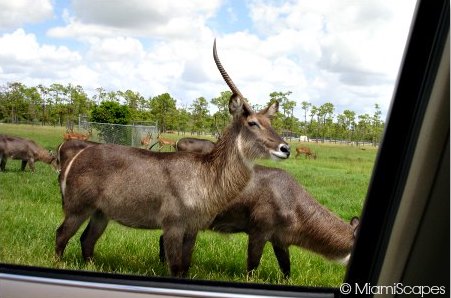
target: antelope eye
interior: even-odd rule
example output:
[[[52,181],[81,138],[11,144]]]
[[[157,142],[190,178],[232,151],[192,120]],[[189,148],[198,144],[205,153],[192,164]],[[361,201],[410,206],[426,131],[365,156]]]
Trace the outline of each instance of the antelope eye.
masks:
[[[250,127],[257,126],[255,127],[259,127],[258,123],[254,121],[249,121],[248,124]]]

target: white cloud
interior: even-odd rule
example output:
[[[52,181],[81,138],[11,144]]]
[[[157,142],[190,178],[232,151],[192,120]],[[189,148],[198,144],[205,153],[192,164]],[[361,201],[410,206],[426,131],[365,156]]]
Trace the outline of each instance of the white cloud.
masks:
[[[206,20],[212,16],[220,6],[220,0],[208,1],[197,0],[193,1],[161,0],[145,1],[135,0],[123,1],[119,0],[107,1],[76,0],[72,2],[74,10],[70,13],[66,10],[64,17],[66,22],[65,26],[59,26],[49,30],[48,35],[55,37],[74,37],[80,39],[84,39],[92,37],[110,37],[119,35],[156,37],[161,38],[183,38],[188,39],[197,38],[205,34],[209,34],[210,30],[205,25]]]
[[[109,38],[99,39],[95,41],[92,41],[91,46],[87,54],[87,56],[100,61],[121,61],[126,62],[131,61],[136,63],[141,60],[145,54],[144,49],[140,41],[136,39],[128,37],[116,37],[114,38]]]
[[[189,104],[196,98],[202,96],[209,100],[228,88],[215,67],[212,57],[212,38],[217,37],[218,52],[224,66],[240,90],[254,104],[266,104],[272,91],[292,91],[291,99],[299,102],[294,115],[301,116],[300,102],[305,100],[319,106],[327,101],[335,103],[338,113],[346,108],[361,111],[373,109],[374,103],[380,103],[385,111],[388,107],[402,53],[413,8],[408,0],[397,1],[388,5],[375,0],[361,1],[288,1],[283,3],[271,1],[250,1],[247,7],[252,26],[241,30],[222,32],[220,15],[233,18],[233,22],[240,22],[247,12],[232,10],[230,1],[222,7],[220,0],[212,1],[98,1],[78,0],[70,7],[63,8],[63,24],[48,29],[45,43],[33,34],[27,34],[22,29],[0,36],[0,61],[2,78],[23,81],[27,78],[52,82],[56,80],[82,85],[87,90],[102,87],[110,91],[132,89],[147,97],[168,92],[182,104]],[[68,46],[51,46],[51,40],[56,38],[61,45],[69,41]],[[221,15],[219,9],[225,9]]]
[[[50,0],[16,0],[12,1],[0,1],[0,29],[4,29],[17,27],[27,23],[35,23],[51,18],[53,15],[53,9],[52,4]]]
[[[93,24],[100,24],[113,27],[128,27],[133,28],[152,25],[164,24],[173,19],[185,16],[202,16],[206,18],[210,17],[219,6],[220,1],[207,1],[199,0],[185,1],[181,2],[176,0],[157,0],[149,1],[131,0],[127,1],[117,0],[112,0],[107,2],[95,0],[77,0],[72,2],[76,14],[83,22]]]
[[[42,45],[39,44],[34,34],[28,34],[22,29],[18,29],[12,33],[3,35],[0,39],[0,59],[1,63],[4,68],[15,65],[27,65],[31,69],[37,66],[43,66],[47,65],[54,66],[64,61],[68,64],[78,63],[81,59],[81,56],[77,53],[70,50],[64,46]]]
[[[92,91],[101,86],[99,82],[100,78],[99,74],[100,73],[85,65],[79,65],[69,69],[67,75],[70,79],[70,83],[74,85],[78,85],[83,86],[84,90],[88,90]]]
[[[52,83],[57,82],[77,83],[78,77],[70,77],[69,70],[78,67],[83,60],[80,54],[71,50],[64,46],[57,46],[44,44],[40,45],[34,34],[28,34],[22,29],[18,29],[10,34],[5,34],[0,37],[0,62],[3,71],[7,76],[8,81],[19,81],[27,83],[40,84],[44,81]]]
[[[392,3],[370,0],[362,2],[325,0],[323,1],[290,1],[283,3],[271,1],[252,1],[250,5],[253,22],[262,43],[260,47],[261,51],[266,51],[272,62],[278,56],[283,56],[302,67],[307,84],[300,84],[304,90],[293,88],[292,99],[298,100],[296,95],[307,94],[308,100],[318,105],[331,100],[338,105],[351,102],[359,111],[368,106],[373,107],[374,103],[379,103],[386,109],[391,98],[407,35],[415,3],[407,0]],[[285,76],[281,73],[279,77],[288,80],[293,76],[288,71]],[[370,105],[369,100],[373,101]]]

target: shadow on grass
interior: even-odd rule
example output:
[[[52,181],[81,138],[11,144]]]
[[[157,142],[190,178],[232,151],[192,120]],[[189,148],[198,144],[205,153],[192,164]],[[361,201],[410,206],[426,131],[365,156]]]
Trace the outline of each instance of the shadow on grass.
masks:
[[[125,274],[147,276],[169,276],[168,270],[166,264],[160,262],[158,256],[154,257],[145,258],[130,256],[126,256],[114,253],[96,252],[92,261],[85,262],[81,254],[81,251],[68,251],[63,257],[61,261],[56,261],[56,267],[63,269],[64,268],[68,268],[106,273]]]

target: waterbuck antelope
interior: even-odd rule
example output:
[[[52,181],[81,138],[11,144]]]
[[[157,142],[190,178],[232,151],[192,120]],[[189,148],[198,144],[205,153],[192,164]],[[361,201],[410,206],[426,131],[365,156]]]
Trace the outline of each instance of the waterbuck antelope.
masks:
[[[205,154],[210,152],[213,150],[214,146],[214,142],[205,139],[189,138],[180,138],[176,143],[175,147],[177,152],[192,152],[201,154]]]
[[[21,170],[24,171],[27,164],[28,163],[30,169],[34,172],[35,169],[34,164],[35,161],[41,161],[56,167],[55,162],[55,158],[52,153],[43,148],[32,140],[12,136],[0,135],[0,171],[5,171],[6,166],[7,158],[18,160],[22,160],[21,166]]]
[[[209,229],[224,233],[230,233],[245,232],[249,235],[247,269],[249,273],[258,267],[265,243],[270,241],[282,272],[287,278],[290,274],[290,263],[288,247],[293,244],[305,248],[337,262],[344,264],[348,263],[353,245],[355,236],[359,221],[355,216],[349,224],[345,222],[319,203],[289,174],[283,170],[255,165],[253,178],[243,192],[234,200],[229,203],[226,210],[216,216]]]
[[[280,159],[288,158],[290,153],[288,145],[275,132],[271,126],[270,119],[278,110],[278,103],[274,103],[263,110],[256,113],[249,106],[220,63],[214,42],[213,51],[214,60],[224,79],[233,92],[228,106],[233,120],[211,152],[204,155],[186,152],[157,153],[142,149],[110,144],[102,144],[81,149],[63,168],[59,179],[65,217],[63,222],[56,232],[56,257],[61,258],[68,242],[84,221],[90,218],[90,222],[81,236],[82,255],[86,261],[92,258],[95,244],[107,226],[108,220],[112,219],[127,226],[147,229],[162,228],[164,235],[164,250],[167,257],[171,275],[182,276],[188,272],[196,236],[199,230],[208,227],[214,216],[223,210],[229,202],[243,190],[253,175],[253,160],[260,157]]]
[[[317,202],[292,176],[283,170],[255,165],[252,179],[244,190],[235,200],[231,201],[225,210],[216,216],[209,229],[223,233],[233,233],[244,232],[249,234],[247,268],[248,272],[252,272],[259,265],[265,243],[270,240],[281,270],[286,278],[290,275],[290,263],[288,247],[292,245],[297,245],[344,264],[348,262],[353,245],[355,236],[359,221],[355,216],[348,224]],[[208,148],[204,140],[194,139],[190,142],[194,145],[185,149],[203,147],[208,153]],[[164,261],[163,240],[163,235],[160,239],[160,259]]]

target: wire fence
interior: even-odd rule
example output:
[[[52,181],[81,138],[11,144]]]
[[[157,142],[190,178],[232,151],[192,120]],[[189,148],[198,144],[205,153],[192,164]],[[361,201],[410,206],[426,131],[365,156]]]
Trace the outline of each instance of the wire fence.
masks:
[[[78,120],[78,125],[71,122],[66,122],[66,131],[74,131],[78,130],[78,132],[89,136],[89,140],[96,142],[119,144],[149,149],[152,145],[158,142],[157,137],[159,132],[158,125],[154,122],[146,122],[148,121],[139,122],[129,125],[89,122],[87,116],[80,116]],[[320,143],[332,143],[359,147],[366,146],[378,147],[381,144],[375,140],[371,142],[367,141],[326,138],[313,138],[303,135],[300,136],[290,132],[283,132],[282,136],[286,141],[295,142]],[[180,137],[191,136],[205,136],[210,134],[197,132],[175,131],[166,131],[166,133],[171,133],[179,135]],[[13,124],[20,124],[40,126],[47,125],[39,121],[18,121]],[[3,119],[0,119],[0,123],[9,123]],[[154,146],[152,150],[159,150],[159,146]],[[61,125],[53,125],[58,127]]]
[[[157,142],[158,128],[157,123],[150,122],[141,124],[123,125],[119,124],[101,123],[91,122],[87,121],[87,117],[81,116],[79,118],[78,128],[79,132],[89,136],[89,140],[96,142],[118,144],[144,148],[148,148]]]

